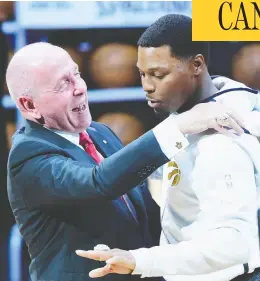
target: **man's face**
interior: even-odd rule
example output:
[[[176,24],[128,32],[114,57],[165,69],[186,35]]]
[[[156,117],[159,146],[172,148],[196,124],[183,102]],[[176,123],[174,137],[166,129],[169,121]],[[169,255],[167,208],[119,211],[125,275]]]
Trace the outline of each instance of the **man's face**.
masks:
[[[146,93],[146,97],[148,101],[148,105],[153,108],[158,115],[168,112],[176,112],[180,107],[186,103],[196,90],[197,82],[193,74],[194,69],[190,61],[184,61],[172,56],[170,50],[170,46],[164,46],[155,48],[138,47],[138,59],[137,66],[139,69],[143,88]]]
[[[33,98],[34,105],[41,115],[41,119],[44,119],[44,123],[47,127],[59,130],[71,132],[82,132],[91,124],[91,117],[88,104],[87,95],[87,88],[86,84],[80,75],[77,64],[72,59],[67,52],[60,49],[51,61],[47,61],[44,66],[39,67],[36,71],[37,79],[37,95]]]

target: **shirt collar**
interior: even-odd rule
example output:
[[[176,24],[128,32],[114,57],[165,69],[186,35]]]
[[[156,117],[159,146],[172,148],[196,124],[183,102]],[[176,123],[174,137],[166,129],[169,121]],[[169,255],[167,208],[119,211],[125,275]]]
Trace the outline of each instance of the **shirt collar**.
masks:
[[[71,142],[83,149],[81,145],[80,147],[79,140],[79,133],[75,133],[62,131],[54,129],[50,129],[50,128],[43,126],[47,129],[57,134]]]

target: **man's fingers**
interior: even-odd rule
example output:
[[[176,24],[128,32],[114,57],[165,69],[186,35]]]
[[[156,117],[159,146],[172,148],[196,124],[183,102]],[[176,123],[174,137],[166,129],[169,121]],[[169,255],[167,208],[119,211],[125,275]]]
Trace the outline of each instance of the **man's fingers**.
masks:
[[[228,113],[229,116],[234,119],[234,120],[239,126],[243,128],[244,126],[245,128],[245,123],[243,119],[243,118],[240,117],[239,114],[238,114],[232,110],[231,109]]]
[[[111,258],[106,261],[107,264],[113,265],[126,266],[126,267],[130,266],[129,264],[129,260],[125,257],[119,256],[115,256]]]
[[[119,269],[121,273],[129,273],[133,270],[135,269],[136,263],[135,259],[131,253],[128,252],[123,254],[118,254],[113,257],[112,257],[106,261],[106,263],[111,265],[113,269],[115,269],[118,273]]]
[[[236,133],[240,135],[244,133],[244,132],[241,126],[231,117],[229,117],[228,120],[229,125],[228,125],[231,129],[235,130]]]
[[[108,274],[112,273],[112,269],[111,264],[110,266],[109,264],[101,268],[95,269],[89,272],[89,276],[92,278],[97,278],[105,276]]]
[[[227,116],[227,120],[225,120],[226,126],[228,127],[224,127],[219,123],[218,122],[218,118],[215,119],[210,122],[212,123],[209,123],[209,127],[213,128],[217,131],[223,134],[227,135],[226,131],[231,129],[235,131],[236,134],[241,135],[244,133],[243,127],[240,126],[244,123],[241,121],[241,117],[239,122],[242,122],[242,123],[238,123],[236,120],[240,118],[235,119],[230,115],[226,114]],[[240,125],[238,124],[242,124]]]
[[[98,261],[105,261],[113,256],[110,252],[111,251],[95,251],[91,250],[87,251],[80,250],[76,250],[76,254],[82,257],[92,259]]]
[[[236,135],[229,130],[221,126],[216,122],[216,125],[214,127],[215,130],[224,135],[230,137],[235,137]]]
[[[225,106],[222,100],[219,100],[216,102],[211,103],[215,105],[221,104],[223,105],[221,109],[221,113],[223,111],[223,115],[226,114],[230,117],[234,119],[234,120],[239,126],[243,128],[244,126],[245,128],[245,124],[243,118],[234,110],[232,110],[232,109]],[[224,109],[224,111],[222,110]]]

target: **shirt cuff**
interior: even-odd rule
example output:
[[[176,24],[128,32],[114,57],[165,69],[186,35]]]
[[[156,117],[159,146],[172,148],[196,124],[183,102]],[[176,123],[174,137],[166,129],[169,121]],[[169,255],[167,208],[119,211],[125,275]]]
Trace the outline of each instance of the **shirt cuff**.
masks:
[[[149,254],[149,249],[145,248],[140,248],[142,249],[132,250],[128,251],[133,255],[136,263],[136,266],[133,272],[132,271],[132,275],[141,275],[141,278],[149,277],[150,273],[150,269],[152,268],[152,260],[150,255]]]
[[[161,149],[168,159],[170,159],[187,147],[189,144],[188,140],[185,137],[178,127],[177,123],[175,119],[175,116],[172,114],[166,119],[158,125],[152,130],[154,134],[156,139],[160,145]]]

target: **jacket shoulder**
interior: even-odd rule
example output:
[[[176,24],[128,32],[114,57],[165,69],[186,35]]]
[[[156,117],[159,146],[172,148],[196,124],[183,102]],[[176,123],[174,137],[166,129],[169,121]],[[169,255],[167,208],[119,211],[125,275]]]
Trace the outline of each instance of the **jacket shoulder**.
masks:
[[[63,154],[61,149],[60,147],[43,139],[38,138],[33,136],[29,136],[25,134],[23,128],[19,130],[13,135],[12,142],[12,146],[9,154],[8,161],[8,166],[14,166],[19,165],[20,161],[25,161],[32,158],[36,157],[40,155],[51,154]]]

